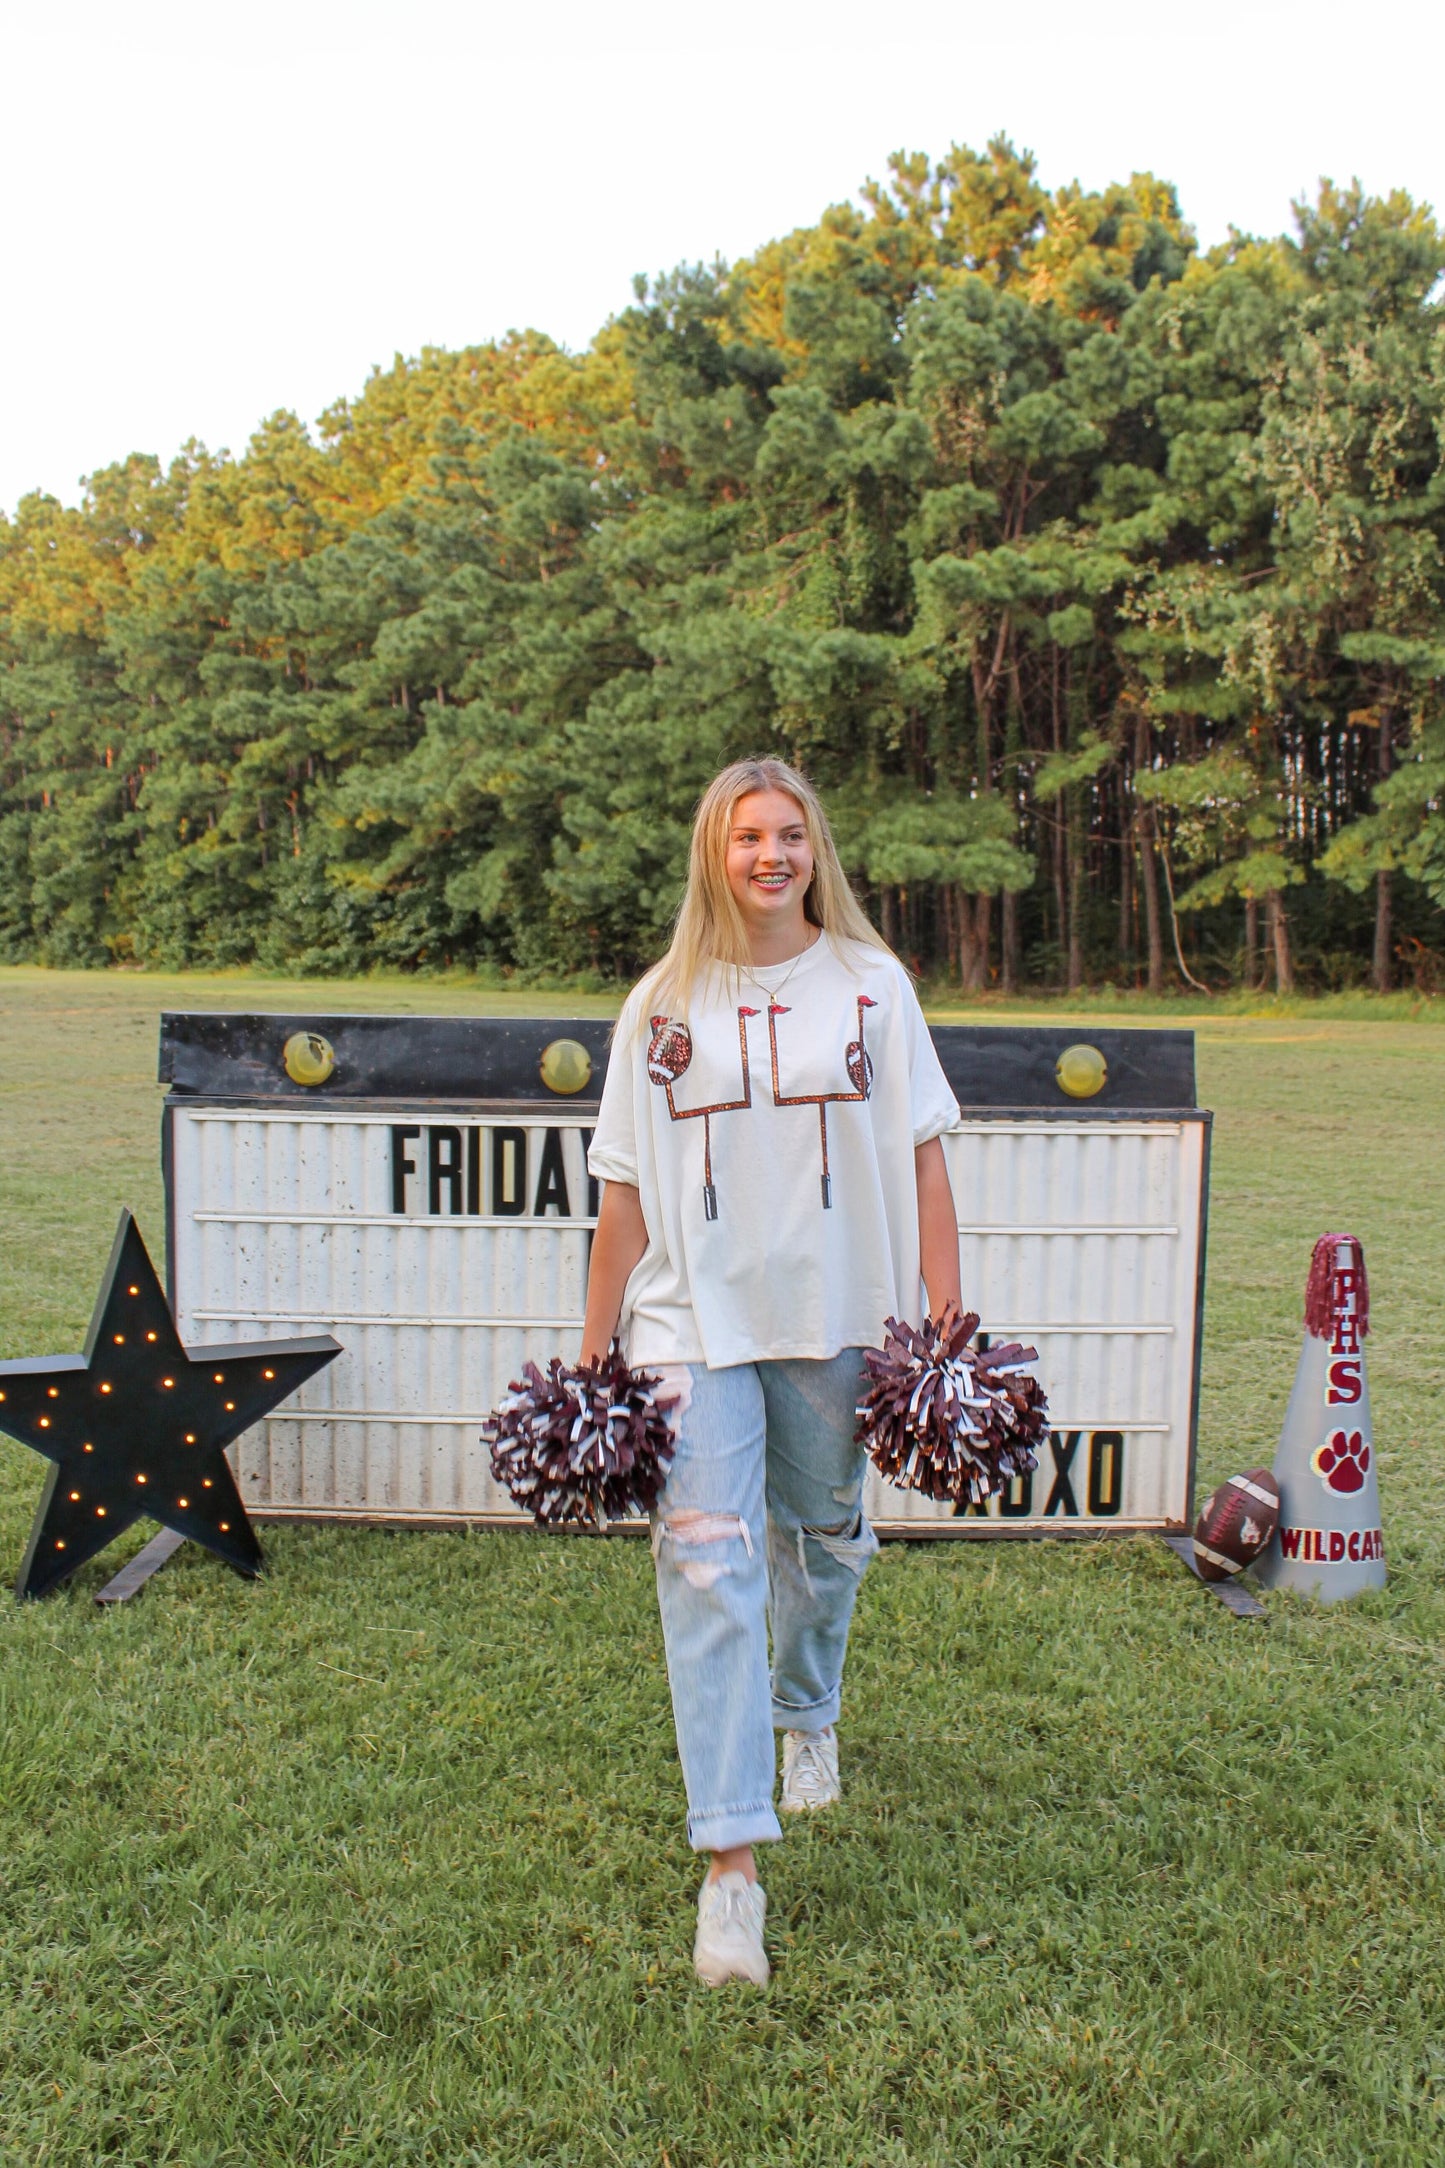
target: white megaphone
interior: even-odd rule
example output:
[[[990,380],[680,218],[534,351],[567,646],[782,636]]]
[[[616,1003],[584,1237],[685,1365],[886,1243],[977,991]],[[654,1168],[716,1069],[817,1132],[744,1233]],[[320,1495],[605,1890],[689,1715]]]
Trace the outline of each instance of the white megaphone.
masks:
[[[1282,1503],[1277,1533],[1253,1570],[1265,1585],[1297,1589],[1326,1601],[1342,1600],[1386,1581],[1374,1439],[1364,1346],[1369,1327],[1369,1296],[1362,1247],[1350,1234],[1327,1234],[1315,1244],[1306,1291],[1305,1338],[1273,1468]]]

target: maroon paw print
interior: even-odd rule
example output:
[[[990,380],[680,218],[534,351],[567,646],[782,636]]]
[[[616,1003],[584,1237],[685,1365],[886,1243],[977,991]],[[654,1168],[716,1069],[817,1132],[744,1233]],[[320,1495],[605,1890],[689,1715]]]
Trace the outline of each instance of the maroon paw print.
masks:
[[[1313,1455],[1312,1466],[1334,1492],[1350,1494],[1358,1492],[1363,1486],[1370,1463],[1371,1450],[1359,1431],[1347,1433],[1338,1429]]]

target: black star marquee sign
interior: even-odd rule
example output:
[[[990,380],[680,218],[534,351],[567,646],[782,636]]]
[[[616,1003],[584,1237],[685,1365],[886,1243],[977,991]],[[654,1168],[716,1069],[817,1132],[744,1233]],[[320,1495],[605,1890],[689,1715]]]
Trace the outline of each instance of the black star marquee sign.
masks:
[[[261,1552],[224,1453],[226,1447],[342,1351],[330,1335],[191,1349],[182,1347],[167,1301],[131,1213],[123,1210],[83,1354],[0,1363],[0,1428],[55,1462],[41,1498],[15,1590],[20,1597],[40,1596],[77,1569],[143,1515],[199,1542],[249,1578],[260,1570]]]

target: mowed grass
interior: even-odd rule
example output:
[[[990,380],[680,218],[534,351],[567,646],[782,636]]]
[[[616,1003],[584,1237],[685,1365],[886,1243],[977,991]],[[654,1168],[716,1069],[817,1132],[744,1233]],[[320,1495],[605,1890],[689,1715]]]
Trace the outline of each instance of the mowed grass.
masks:
[[[1271,1596],[1267,1623],[1234,1622],[1156,1541],[888,1547],[861,1592],[844,1735],[845,1805],[765,1854],[775,1978],[766,1995],[697,1988],[688,1962],[694,1887],[645,1545],[504,1535],[273,1529],[267,1579],[246,1585],[189,1548],[131,1605],[102,1614],[90,1599],[142,1530],[43,1604],[0,1606],[0,2161],[8,2163],[544,2163],[661,2168],[934,2163],[1218,2168],[1439,2162],[1445,2155],[1445,1757],[1440,1734],[1445,1571],[1441,1108],[1445,1037],[1435,1022],[1322,1017],[1300,1008],[1260,1017],[1197,1015],[1202,1102],[1216,1109],[1200,1484],[1270,1457],[1298,1351],[1302,1278],[1315,1234],[1348,1225],[1366,1241],[1376,1326],[1369,1343],[1390,1568],[1388,1589],[1345,1610]],[[349,986],[0,972],[0,1355],[77,1347],[122,1201],[160,1249],[155,1017],[167,1007],[501,1008],[504,997],[412,981]],[[44,1470],[34,1454],[0,1440],[0,1563],[17,1565]],[[514,1004],[556,1013],[607,1004],[533,995]]]

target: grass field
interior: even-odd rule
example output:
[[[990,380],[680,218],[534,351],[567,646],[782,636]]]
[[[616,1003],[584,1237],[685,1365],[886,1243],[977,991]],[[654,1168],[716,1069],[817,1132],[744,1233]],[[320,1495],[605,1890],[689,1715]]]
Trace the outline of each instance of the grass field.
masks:
[[[1200,1479],[1269,1459],[1298,1351],[1302,1276],[1317,1232],[1349,1225],[1367,1244],[1375,1330],[1369,1344],[1391,1582],[1346,1612],[1271,1596],[1267,1623],[1232,1621],[1156,1542],[888,1547],[862,1590],[844,1727],[845,1806],[768,1852],[773,1988],[708,1996],[689,1972],[692,1892],[646,1547],[505,1536],[273,1529],[268,1578],[246,1585],[189,1549],[132,1606],[101,1614],[90,1599],[137,1534],[43,1604],[0,1606],[0,2160],[3,2164],[565,2164],[661,2168],[931,2164],[1169,2168],[1437,2163],[1445,2158],[1445,1871],[1442,1134],[1445,1037],[1434,1018],[1353,1007],[1196,1015],[1202,1102],[1216,1110]],[[78,1347],[121,1202],[160,1248],[156,1016],[162,1007],[606,1008],[605,1002],[397,982],[347,986],[0,971],[0,1355]],[[0,1439],[0,1569],[18,1564],[43,1464]]]

